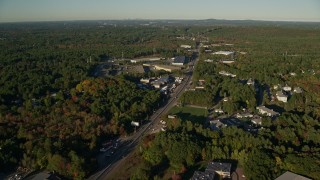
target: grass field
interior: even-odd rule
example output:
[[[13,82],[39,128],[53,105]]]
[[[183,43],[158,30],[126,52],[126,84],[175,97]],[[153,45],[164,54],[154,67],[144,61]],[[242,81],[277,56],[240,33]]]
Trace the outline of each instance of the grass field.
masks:
[[[207,111],[206,109],[191,107],[180,107],[174,106],[169,112],[169,114],[173,114],[178,116],[179,117],[183,120],[190,120],[195,122],[199,122],[200,123],[205,121],[207,116]]]

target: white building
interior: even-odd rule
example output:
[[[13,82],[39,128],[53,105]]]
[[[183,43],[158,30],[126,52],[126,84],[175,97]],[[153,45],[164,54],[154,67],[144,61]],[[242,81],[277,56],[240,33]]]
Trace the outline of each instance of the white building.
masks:
[[[219,74],[225,76],[236,77],[236,75],[230,73],[225,71],[220,71]]]
[[[234,55],[234,52],[232,51],[218,51],[211,54],[216,55],[226,55],[224,56]]]
[[[242,114],[238,113],[236,115],[237,118],[251,118],[254,116],[252,114],[248,113],[240,113]]]
[[[231,64],[235,62],[234,60],[222,60],[219,62],[226,64]]]
[[[277,91],[276,93],[276,97],[279,101],[286,102],[287,102],[288,96],[286,95],[281,91]]]
[[[174,119],[178,116],[174,115],[168,115],[168,118],[170,119]]]
[[[287,92],[291,91],[293,89],[289,86],[287,85],[282,88],[282,89]]]
[[[264,106],[259,106],[255,108],[260,111],[259,112],[259,113],[264,114],[271,117],[281,115],[279,113],[274,111],[271,109],[267,108]]]
[[[219,108],[220,109],[215,109],[215,112],[221,114],[225,112],[223,110]]]
[[[150,83],[151,79],[146,78],[146,79],[143,78],[139,80],[141,81],[139,82],[144,83]]]
[[[190,45],[182,45],[179,47],[187,49],[191,49],[192,46]]]
[[[203,61],[208,62],[212,63],[214,61],[211,59],[207,59]]]
[[[247,82],[247,85],[253,85],[254,87],[255,83],[254,79],[250,78],[249,78]]]
[[[296,76],[296,73],[295,72],[291,72],[290,75],[292,76]]]
[[[171,72],[175,70],[181,70],[181,67],[173,66],[169,65],[171,66],[167,65],[154,65],[154,69],[157,70],[163,70],[169,72]]]

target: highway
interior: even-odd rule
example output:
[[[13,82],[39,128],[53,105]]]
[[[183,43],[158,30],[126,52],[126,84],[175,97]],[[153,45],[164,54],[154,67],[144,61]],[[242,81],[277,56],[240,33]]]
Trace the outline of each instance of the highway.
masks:
[[[87,179],[91,180],[98,180],[111,179],[107,176],[110,175],[112,171],[117,169],[122,161],[125,161],[126,157],[130,153],[134,150],[136,146],[143,137],[151,132],[157,125],[160,121],[160,117],[165,114],[176,104],[178,99],[183,93],[189,85],[192,78],[193,70],[197,62],[198,57],[193,61],[189,63],[190,67],[188,72],[186,73],[185,78],[180,85],[176,88],[175,92],[168,100],[166,104],[153,113],[153,114],[150,118],[150,122],[142,126],[130,137],[126,141],[122,142],[117,151],[110,157],[106,157],[104,167],[99,171]],[[198,50],[199,53],[199,47]]]

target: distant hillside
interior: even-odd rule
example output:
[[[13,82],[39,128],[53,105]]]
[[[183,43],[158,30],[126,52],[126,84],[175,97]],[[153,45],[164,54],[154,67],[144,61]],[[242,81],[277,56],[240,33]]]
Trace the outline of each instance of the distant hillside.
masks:
[[[43,27],[56,27],[63,26],[67,27],[80,26],[78,25],[85,26],[108,26],[150,26],[154,27],[161,26],[263,26],[292,27],[315,28],[320,28],[320,22],[304,22],[298,21],[300,22],[288,21],[273,21],[251,20],[231,20],[215,19],[193,20],[158,20],[136,19],[130,19],[126,20],[88,20],[66,21],[57,21],[35,22],[31,22],[9,23],[0,23],[0,28],[6,27],[19,26],[19,27],[24,26],[30,26],[28,25]]]

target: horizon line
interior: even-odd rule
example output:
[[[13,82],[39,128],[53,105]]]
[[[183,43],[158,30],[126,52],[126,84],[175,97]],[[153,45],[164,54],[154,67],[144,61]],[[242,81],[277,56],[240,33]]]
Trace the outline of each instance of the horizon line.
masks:
[[[211,18],[195,19],[171,18],[172,19],[168,18],[151,19],[137,18],[122,18],[120,19],[76,19],[56,20],[32,20],[12,21],[0,21],[0,24],[11,23],[35,23],[40,22],[38,23],[45,22],[63,22],[82,21],[139,21],[137,20],[146,21],[171,21],[169,20],[178,21],[193,21],[191,20],[198,21],[210,20],[229,21],[252,21],[271,22],[288,22],[311,23],[320,23],[320,20],[285,20],[281,19],[277,20],[265,19],[219,19]]]

